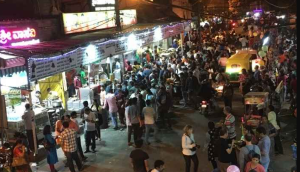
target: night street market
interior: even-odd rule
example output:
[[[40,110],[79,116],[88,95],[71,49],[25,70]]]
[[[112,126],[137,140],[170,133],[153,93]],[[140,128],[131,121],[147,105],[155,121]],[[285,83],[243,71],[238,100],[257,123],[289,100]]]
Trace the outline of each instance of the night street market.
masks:
[[[297,0],[291,0],[94,0],[0,0],[0,172],[138,172],[297,172]]]

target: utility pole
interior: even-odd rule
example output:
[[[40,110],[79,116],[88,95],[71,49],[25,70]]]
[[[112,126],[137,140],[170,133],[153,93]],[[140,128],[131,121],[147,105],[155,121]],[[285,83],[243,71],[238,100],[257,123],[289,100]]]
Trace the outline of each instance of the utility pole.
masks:
[[[117,31],[121,31],[121,27],[120,16],[119,4],[119,0],[115,0],[115,7],[116,21],[116,25],[117,25],[116,29]]]

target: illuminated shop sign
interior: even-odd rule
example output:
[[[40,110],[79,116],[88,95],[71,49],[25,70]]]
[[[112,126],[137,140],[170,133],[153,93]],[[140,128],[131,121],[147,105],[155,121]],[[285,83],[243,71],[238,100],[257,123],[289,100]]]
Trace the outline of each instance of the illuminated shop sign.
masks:
[[[96,12],[72,13],[63,13],[63,20],[64,30],[65,34],[77,33],[81,32],[90,31],[109,28],[116,27],[115,16],[115,11],[98,11]],[[127,25],[136,24],[137,22],[136,10],[120,10],[121,16],[121,24],[123,25]]]
[[[115,4],[115,0],[92,0],[92,6],[97,6],[110,5],[114,5]]]
[[[40,42],[39,39],[34,39],[37,38],[37,33],[35,29],[30,27],[28,27],[23,29],[13,28],[15,29],[8,28],[4,28],[0,27],[0,46],[24,46],[29,45],[36,44]]]

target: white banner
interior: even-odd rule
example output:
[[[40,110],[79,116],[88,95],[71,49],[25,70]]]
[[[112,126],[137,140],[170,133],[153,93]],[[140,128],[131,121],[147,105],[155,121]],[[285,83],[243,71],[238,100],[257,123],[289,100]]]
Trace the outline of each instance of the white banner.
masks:
[[[36,80],[51,76],[60,73],[68,71],[81,66],[79,65],[85,65],[90,64],[108,56],[113,55],[124,53],[128,51],[128,39],[114,40],[110,40],[103,43],[96,44],[94,45],[90,45],[84,48],[79,48],[63,55],[59,55],[54,57],[44,58],[31,58],[28,60],[29,68],[29,72],[30,80]],[[162,38],[168,38],[184,32],[184,24],[180,23],[175,25],[162,28]],[[143,34],[138,34],[136,37],[138,43],[139,41],[140,46],[146,46],[154,41],[154,31],[150,32],[147,32]]]

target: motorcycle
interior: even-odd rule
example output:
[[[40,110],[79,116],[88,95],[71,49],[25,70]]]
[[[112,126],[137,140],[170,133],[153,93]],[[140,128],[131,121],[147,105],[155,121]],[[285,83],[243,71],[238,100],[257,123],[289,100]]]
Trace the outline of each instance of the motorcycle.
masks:
[[[202,115],[207,116],[209,112],[209,109],[208,111],[209,107],[209,103],[210,102],[206,101],[203,100],[200,104],[199,113]]]
[[[200,104],[199,112],[200,114],[205,116],[205,117],[209,115],[209,113],[217,109],[218,107],[218,106],[215,102],[215,101],[214,97],[215,99],[218,95],[217,91],[213,96],[212,98],[207,101],[208,100],[202,100]]]

